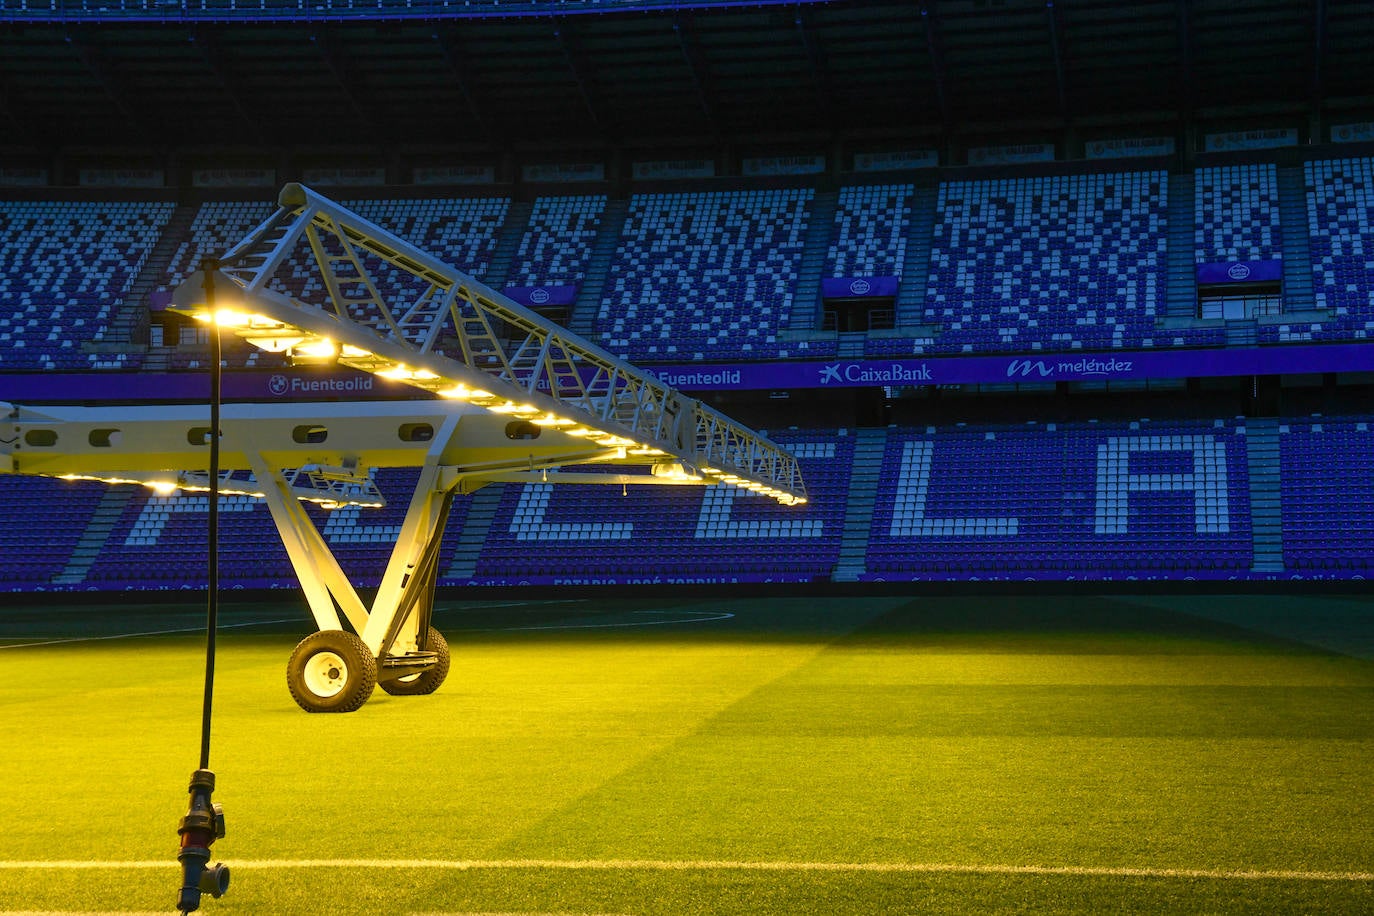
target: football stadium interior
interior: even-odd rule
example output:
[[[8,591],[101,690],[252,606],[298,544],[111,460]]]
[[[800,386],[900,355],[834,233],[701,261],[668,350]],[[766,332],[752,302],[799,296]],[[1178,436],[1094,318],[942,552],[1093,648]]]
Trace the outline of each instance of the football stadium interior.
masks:
[[[1346,804],[1330,841],[1270,851],[1240,813],[1244,774],[1226,788],[1241,839],[1232,858],[1198,821],[1159,821],[1198,845],[1097,856],[1110,843],[987,845],[951,830],[936,848],[883,845],[946,822],[880,824],[867,846],[839,843],[840,823],[800,818],[787,836],[651,844],[655,785],[720,759],[680,757],[597,797],[598,759],[571,763],[566,824],[494,807],[525,832],[490,844],[417,851],[381,827],[358,844],[295,852],[256,826],[244,897],[206,905],[236,912],[318,912],[340,895],[307,863],[330,856],[367,875],[380,859],[447,860],[452,888],[389,898],[393,871],[377,872],[332,912],[859,912],[1098,911],[1122,892],[1127,911],[1350,911],[1374,905],[1374,812],[1367,799],[1371,655],[1365,582],[1374,570],[1374,21],[1360,0],[0,0],[0,602],[0,660],[29,685],[48,681],[39,652],[101,672],[93,647],[71,660],[24,647],[159,632],[168,652],[191,637],[165,620],[205,594],[211,542],[219,588],[242,604],[242,651],[285,654],[312,604],[320,630],[340,629],[337,605],[382,665],[398,634],[366,635],[361,600],[420,573],[427,591],[397,644],[426,659],[428,623],[445,630],[455,667],[514,652],[491,682],[516,691],[515,674],[571,679],[569,646],[619,666],[631,627],[666,625],[649,647],[682,668],[732,620],[753,626],[736,648],[767,669],[761,633],[789,634],[776,651],[843,632],[847,652],[953,634],[991,659],[1037,639],[1045,652],[1129,657],[1138,636],[1183,658],[1309,651],[1349,667],[1293,676],[1345,692],[1322,698],[1324,749],[1305,759]],[[435,491],[441,419],[390,421],[397,404],[441,403],[436,364],[382,360],[385,347],[313,349],[324,332],[199,321],[186,299],[224,255],[275,243],[261,295],[317,316],[363,301],[358,333],[417,339],[405,323],[443,299],[468,325],[426,328],[425,355],[498,385],[525,379],[541,411],[460,385],[470,414],[499,413],[510,463]],[[558,389],[601,371],[645,394],[660,421],[732,424],[731,441],[787,463],[785,475],[717,461],[608,424],[569,459]],[[159,854],[132,828],[117,850],[50,846],[40,830],[0,848],[0,911],[143,911],[159,901],[146,869],[111,898],[76,902],[51,861],[136,861]],[[212,384],[224,401],[226,432],[290,415],[298,449],[268,465],[249,457],[215,477],[217,535],[210,541],[204,457]],[[185,460],[160,469],[63,462],[58,420],[83,410],[82,450],[118,449],[125,424],[175,416]],[[679,723],[724,756],[723,735],[814,740],[804,688],[754,718],[723,701]],[[851,821],[891,799],[840,797],[865,778],[848,770],[817,790]],[[520,372],[532,341],[573,368],[538,385]],[[525,631],[584,627],[541,661],[521,655]],[[1342,600],[1338,638],[1294,630],[1277,596],[1315,623]],[[229,738],[252,746],[262,719],[231,700]],[[0,789],[0,814],[39,818],[34,791]],[[1272,783],[1301,762],[1256,747],[1251,758]],[[625,708],[671,684],[615,676]],[[562,798],[541,782],[491,787],[475,762],[464,777],[499,791]],[[1138,788],[1154,802],[1174,791],[1205,810],[1203,785]],[[1184,604],[1076,601],[1137,589]],[[1222,757],[1179,756],[1180,773],[1222,772]],[[1056,643],[1113,619],[1100,646]],[[971,744],[957,729],[969,758],[996,769],[996,749]],[[530,881],[527,897],[492,890],[510,872]],[[297,716],[288,733],[307,746],[319,717]],[[1196,594],[1270,595],[1246,608]],[[325,441],[363,434],[378,440],[341,453]],[[334,561],[311,597],[316,548]],[[1144,751],[1115,765],[1153,769],[1163,757]],[[865,685],[866,715],[896,701]],[[1026,776],[1022,816],[1044,818]],[[624,835],[584,844],[598,819]],[[954,696],[921,714],[963,716]],[[1079,882],[1070,891],[1018,885],[1048,879]],[[669,818],[691,801],[664,788]],[[931,619],[900,596],[929,595]],[[613,892],[587,887],[614,867]],[[1271,739],[1268,718],[1240,737]],[[1235,894],[1236,875],[1265,876]],[[777,774],[774,794],[802,791]]]

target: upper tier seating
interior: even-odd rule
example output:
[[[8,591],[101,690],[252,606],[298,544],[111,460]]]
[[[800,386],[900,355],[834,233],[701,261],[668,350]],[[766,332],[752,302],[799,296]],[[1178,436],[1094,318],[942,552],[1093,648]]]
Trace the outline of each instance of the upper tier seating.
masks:
[[[1201,168],[1195,172],[1194,210],[1194,259],[1197,264],[1240,261],[1283,260],[1280,218],[1280,197],[1276,167],[1271,163]],[[1258,325],[1258,341],[1277,342],[1278,338],[1290,339],[1289,330],[1273,324]],[[1189,333],[1212,345],[1221,345],[1226,342],[1223,327],[1208,329],[1188,329]]]
[[[1165,276],[1167,177],[1163,171],[1000,180],[946,182],[940,187],[924,319],[941,330],[932,353],[960,353],[1091,350],[1171,345],[1173,335],[1155,331],[1156,315],[1161,313]]]
[[[128,358],[84,352],[81,343],[100,341],[175,208],[168,202],[34,202],[0,201],[0,370],[124,368]]]
[[[1307,162],[1305,172],[1315,308],[1330,311],[1331,317],[1318,320],[1297,321],[1260,327],[1260,342],[1367,340],[1374,331],[1374,286],[1370,264],[1374,246],[1374,160],[1365,158]]]
[[[904,262],[912,212],[913,186],[909,184],[844,187],[840,192],[833,233],[825,261],[825,275],[831,277],[901,276]]]
[[[541,197],[534,203],[528,228],[521,239],[506,286],[579,286],[585,278],[587,265],[607,201],[605,194],[580,196]]]
[[[875,574],[924,577],[973,576],[996,578],[1073,573],[1089,577],[1166,576],[1208,570],[1244,572],[1251,566],[1252,550],[1244,428],[1225,422],[1138,423],[1030,424],[999,427],[930,427],[923,432],[902,430],[889,434],[868,549],[868,569]]]
[[[1163,328],[1167,190],[1163,171],[946,182],[940,189],[928,280],[901,323],[922,322],[921,337],[873,336],[862,342],[866,357],[1209,346],[1225,344],[1223,326]],[[805,239],[825,240],[816,252],[822,276],[901,276],[909,241],[928,227],[911,225],[912,185],[847,186],[839,192],[833,224],[807,233],[811,189],[636,195],[632,201],[594,318],[592,336],[618,354],[644,363],[753,359],[831,359],[838,341],[799,341],[789,327],[795,297],[815,294],[797,287]],[[140,354],[86,353],[106,332],[174,209],[172,203],[0,202],[0,370],[130,368],[142,362]],[[1365,340],[1374,328],[1374,285],[1364,249],[1374,211],[1374,159],[1309,161],[1305,171],[1316,315],[1293,315],[1257,325],[1260,343]],[[1199,168],[1192,199],[1174,202],[1174,215],[1192,220],[1193,262],[1283,259],[1277,169],[1269,164]],[[468,273],[485,279],[510,203],[505,197],[344,201],[347,205]],[[606,203],[605,195],[543,197],[536,202],[505,281],[512,285],[582,284]],[[220,254],[272,212],[270,201],[204,203],[167,267],[162,289],[170,290],[208,254]],[[281,287],[311,302],[323,302],[323,284],[309,275],[303,248],[286,265]],[[282,358],[233,344],[225,352],[230,365],[277,366]],[[374,261],[383,284],[407,298],[418,292],[413,283]],[[170,355],[172,368],[203,365],[203,351],[186,347]]]
[[[346,206],[449,265],[478,279],[485,278],[501,227],[505,221],[511,201],[503,196],[416,200],[365,200],[345,202]]]
[[[1374,563],[1374,471],[1374,422],[1367,418],[1316,418],[1288,423],[1279,427],[1282,505],[1282,540],[1285,566],[1293,570],[1330,575],[1369,574]]]
[[[1200,168],[1195,172],[1194,218],[1196,263],[1208,263],[1281,259],[1281,235],[1279,215],[1279,193],[1275,166],[1271,164],[1246,165]]]
[[[632,361],[658,362],[700,359],[741,359],[816,355],[806,342],[779,341],[778,333],[787,327],[797,284],[812,188],[763,191],[634,195],[620,243],[610,268],[595,328],[607,349]]]

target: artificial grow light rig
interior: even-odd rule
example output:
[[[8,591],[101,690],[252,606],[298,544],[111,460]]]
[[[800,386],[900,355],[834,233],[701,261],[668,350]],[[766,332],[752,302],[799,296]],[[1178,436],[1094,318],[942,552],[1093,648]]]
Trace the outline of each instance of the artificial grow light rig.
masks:
[[[447,644],[431,624],[440,541],[453,498],[493,482],[524,482],[740,486],[790,506],[806,503],[806,491],[796,459],[762,436],[579,337],[308,188],[291,183],[280,192],[278,210],[221,258],[219,269],[197,271],[175,290],[170,308],[302,364],[347,367],[408,384],[432,396],[410,401],[226,404],[220,418],[220,483],[265,498],[319,630],[299,643],[288,662],[288,685],[295,702],[309,712],[341,712],[359,709],[377,686],[396,696],[431,693],[448,671]],[[197,405],[1,407],[9,430],[0,440],[0,472],[137,481],[160,489],[202,489],[208,481],[209,426]],[[376,596],[366,605],[301,505],[302,498],[338,505],[375,505],[380,495],[368,482],[371,468],[416,467],[418,478]],[[611,474],[557,470],[591,464],[617,466]]]

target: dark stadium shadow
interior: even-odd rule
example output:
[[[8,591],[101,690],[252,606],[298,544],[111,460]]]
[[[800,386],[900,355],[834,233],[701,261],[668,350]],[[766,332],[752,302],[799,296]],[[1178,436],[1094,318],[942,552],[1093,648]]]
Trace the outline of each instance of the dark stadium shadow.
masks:
[[[1235,651],[1253,652],[1258,648],[1277,653],[1315,653],[1324,651],[1300,642],[1171,609],[1133,603],[1126,597],[1075,595],[950,596],[912,599],[854,633],[849,643],[888,646],[923,644],[954,652],[961,646],[976,646],[979,651],[1009,652],[1040,651],[1073,643],[1073,652],[1121,651],[1124,645],[1149,653],[1195,652],[1203,642],[1208,653]],[[1097,634],[1128,638],[1098,644],[1091,638]]]

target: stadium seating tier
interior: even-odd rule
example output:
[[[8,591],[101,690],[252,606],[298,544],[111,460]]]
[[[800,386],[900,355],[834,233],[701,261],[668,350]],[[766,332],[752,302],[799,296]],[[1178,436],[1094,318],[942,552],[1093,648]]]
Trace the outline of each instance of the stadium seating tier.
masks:
[[[822,277],[903,277],[910,252],[930,242],[927,280],[895,336],[869,336],[862,349],[869,356],[963,355],[1221,346],[1229,340],[1224,326],[1164,322],[1170,221],[1192,220],[1193,263],[1284,260],[1276,167],[1255,164],[1198,168],[1192,200],[1169,201],[1165,172],[1117,172],[942,182],[933,225],[913,223],[913,184],[852,185],[839,189],[831,222],[819,233],[810,231],[815,192],[810,188],[635,195],[589,320],[594,338],[619,355],[643,363],[833,358],[839,342],[791,324],[816,290],[800,288],[806,244],[815,245]],[[124,298],[145,267],[175,208],[168,202],[0,201],[0,370],[136,368],[144,357],[137,347],[99,347],[116,317],[133,326],[146,302]],[[1291,318],[1263,321],[1255,330],[1260,345],[1366,340],[1374,326],[1374,288],[1366,254],[1374,209],[1372,160],[1312,160],[1305,164],[1307,234],[1311,250],[1313,301],[1284,299]],[[510,212],[510,198],[492,197],[344,200],[362,215],[480,279],[485,278]],[[606,195],[547,195],[534,201],[501,284],[581,286],[587,280]],[[272,213],[271,202],[211,201],[200,204],[183,239],[172,238],[158,290],[165,295],[208,254],[220,254]],[[283,269],[278,287],[308,302],[322,302],[326,292],[303,244]],[[383,287],[401,298],[417,294],[410,280],[384,264],[370,263]],[[280,357],[230,346],[231,366],[280,366]],[[194,348],[170,353],[170,368],[198,368],[205,356]]]
[[[124,299],[160,236],[174,208],[171,203],[89,202],[53,201],[36,202],[0,201],[0,370],[73,370],[134,368],[137,360],[85,351],[83,344],[101,342],[124,303]]]
[[[856,532],[846,525],[851,499],[862,500],[869,472],[877,475],[864,558],[866,577],[878,579],[994,579],[1253,578],[1256,555],[1248,423],[1242,419],[891,427],[876,466],[858,474],[854,430],[823,429],[775,431],[773,438],[798,456],[812,495],[807,507],[787,508],[738,488],[509,484],[496,486],[493,519],[465,532],[472,497],[457,498],[440,558],[440,584],[718,581],[812,581],[832,578]],[[2,477],[6,514],[25,521],[7,526],[0,590],[201,588],[205,566],[205,495],[158,496],[138,487]],[[1279,474],[1283,576],[1365,576],[1374,555],[1374,491],[1350,483],[1374,476],[1374,417],[1288,419],[1278,428]],[[376,481],[390,501],[385,509],[308,510],[353,582],[360,587],[377,584],[399,530],[415,471],[377,470]],[[295,578],[262,500],[227,495],[221,501],[222,580],[226,588],[293,587]],[[454,560],[459,542],[482,544],[470,573]],[[94,563],[82,566],[77,544],[100,548]],[[90,525],[114,512],[112,528]]]
[[[1167,176],[1161,171],[1018,179],[945,182],[940,188],[923,321],[939,330],[928,352],[950,354],[1138,348],[1154,337],[1165,281],[1167,234]]]

